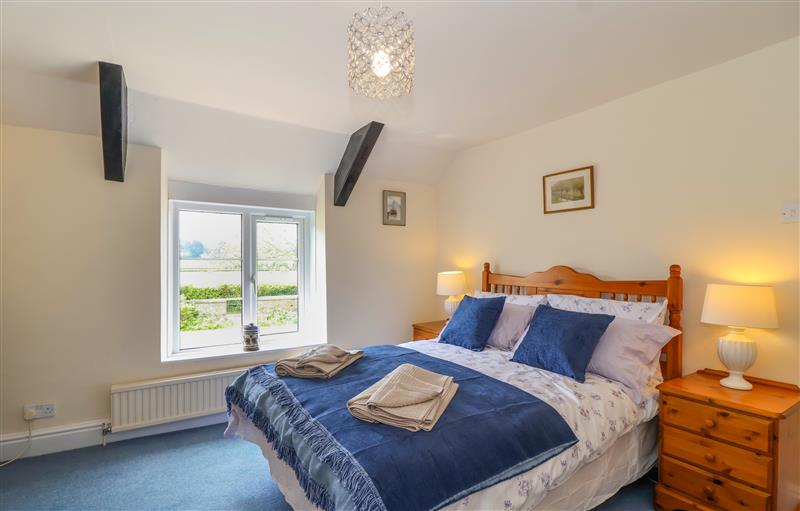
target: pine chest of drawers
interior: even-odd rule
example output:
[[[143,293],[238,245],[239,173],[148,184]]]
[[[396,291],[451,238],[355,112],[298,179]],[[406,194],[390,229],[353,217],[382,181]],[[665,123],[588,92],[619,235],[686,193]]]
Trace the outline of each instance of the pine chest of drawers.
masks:
[[[706,369],[685,377],[670,380],[660,385],[660,438],[659,481],[655,495],[656,511],[697,510],[753,511],[797,511],[800,507],[800,389],[793,385],[749,378],[755,387],[750,391],[733,390],[720,386],[719,380],[725,373]]]

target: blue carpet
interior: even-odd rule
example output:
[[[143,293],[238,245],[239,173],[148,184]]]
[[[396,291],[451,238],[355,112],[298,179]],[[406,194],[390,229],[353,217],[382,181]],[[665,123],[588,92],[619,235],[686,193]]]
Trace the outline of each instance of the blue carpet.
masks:
[[[256,510],[282,511],[290,509],[269,475],[268,467],[258,447],[243,440],[222,438],[223,424],[196,429],[113,443],[105,447],[93,447],[20,460],[0,470],[0,507],[3,511],[24,510]],[[644,478],[619,492],[617,496],[600,506],[596,511],[652,511],[652,484]]]

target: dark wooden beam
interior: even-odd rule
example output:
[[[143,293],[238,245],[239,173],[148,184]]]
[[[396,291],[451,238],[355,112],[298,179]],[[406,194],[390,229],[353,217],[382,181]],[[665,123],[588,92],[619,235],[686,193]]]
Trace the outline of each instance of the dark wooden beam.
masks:
[[[378,138],[384,126],[381,122],[372,121],[352,134],[335,175],[334,184],[334,206],[345,206],[349,197]]]
[[[124,72],[121,65],[104,62],[99,62],[99,74],[101,117],[101,126],[105,179],[124,183],[127,147],[127,89]]]

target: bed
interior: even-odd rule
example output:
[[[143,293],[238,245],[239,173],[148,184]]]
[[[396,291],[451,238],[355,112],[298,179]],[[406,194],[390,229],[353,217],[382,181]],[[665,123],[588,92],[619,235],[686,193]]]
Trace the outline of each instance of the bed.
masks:
[[[637,404],[627,396],[618,382],[590,373],[582,383],[561,375],[510,361],[511,353],[494,349],[475,352],[433,340],[412,342],[401,345],[411,352],[466,367],[535,396],[555,410],[574,433],[575,441],[534,467],[458,496],[435,508],[442,509],[591,509],[610,497],[623,486],[641,477],[652,467],[657,457],[657,385],[662,379],[654,376],[643,391],[644,399]],[[626,281],[604,280],[562,265],[521,277],[492,272],[487,262],[482,275],[482,291],[512,295],[562,294],[636,302],[653,302],[667,300],[667,324],[679,330],[682,305],[682,283],[680,266],[672,265],[666,280]],[[270,466],[270,473],[290,505],[295,509],[318,509],[320,501],[301,474],[288,463],[284,449],[275,449],[275,439],[265,434],[263,421],[255,420],[253,414],[234,403],[230,408],[229,434],[236,434],[259,445]],[[664,380],[681,376],[681,338],[680,334],[664,346],[660,355],[661,376]],[[332,509],[332,503],[321,506]]]

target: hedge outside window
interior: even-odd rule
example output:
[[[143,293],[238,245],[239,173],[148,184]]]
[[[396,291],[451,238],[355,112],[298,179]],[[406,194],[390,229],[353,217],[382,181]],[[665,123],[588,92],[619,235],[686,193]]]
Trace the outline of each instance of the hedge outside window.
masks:
[[[241,344],[241,326],[250,322],[260,325],[263,343],[269,343],[270,337],[289,336],[300,332],[306,296],[304,286],[309,258],[304,248],[311,212],[210,204],[182,201],[170,201],[170,288],[170,303],[171,319],[168,352],[172,354]]]

